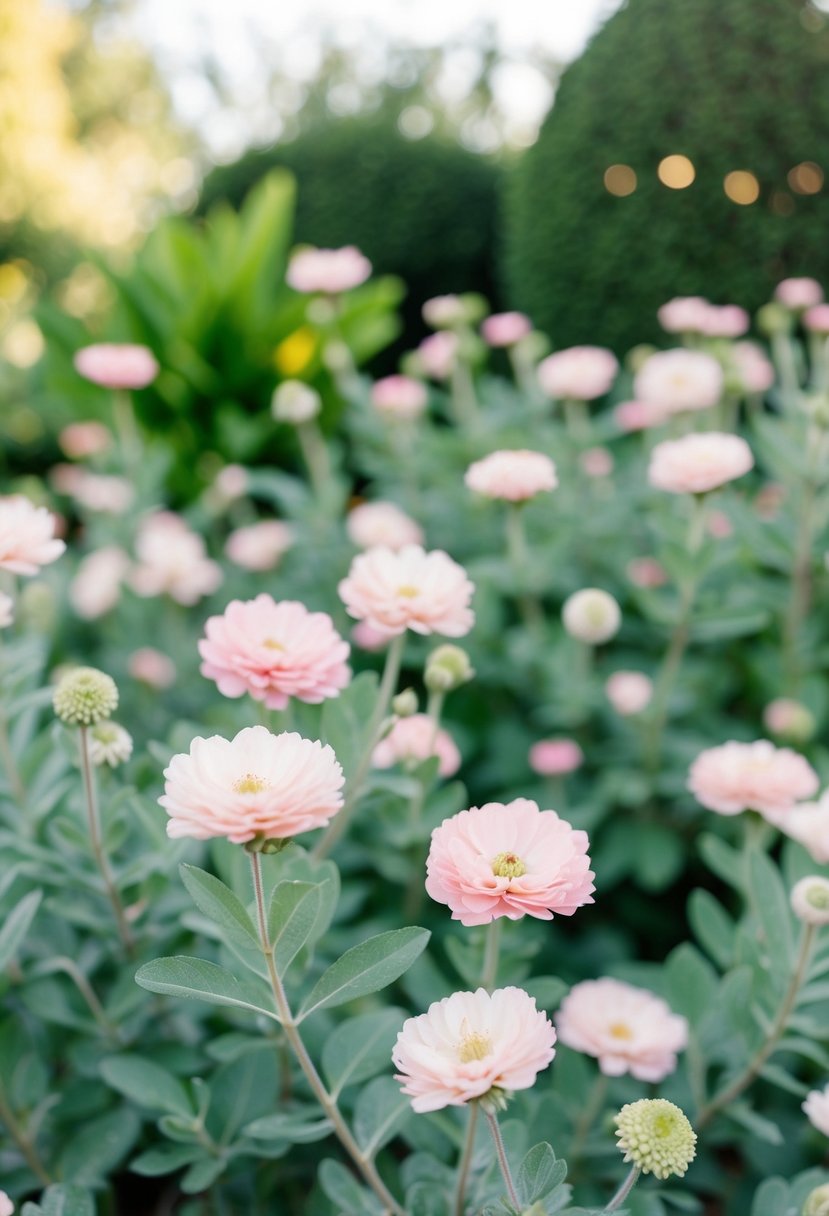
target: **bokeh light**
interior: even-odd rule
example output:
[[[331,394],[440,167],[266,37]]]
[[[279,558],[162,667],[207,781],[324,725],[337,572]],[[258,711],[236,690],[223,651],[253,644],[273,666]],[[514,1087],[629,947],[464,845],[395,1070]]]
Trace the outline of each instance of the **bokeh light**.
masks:
[[[604,185],[608,192],[619,197],[629,196],[637,189],[637,176],[634,170],[628,165],[619,163],[609,166],[604,173]]]
[[[728,198],[739,205],[750,205],[757,201],[761,192],[758,180],[754,174],[745,170],[735,170],[728,173],[724,179],[723,188]]]
[[[695,180],[696,172],[692,161],[687,157],[681,154],[672,154],[662,159],[659,164],[657,174],[662,184],[672,189],[683,189],[689,187]]]
[[[822,188],[824,180],[824,173],[817,163],[809,161],[804,161],[794,166],[787,175],[788,184],[793,192],[806,195],[818,193]]]

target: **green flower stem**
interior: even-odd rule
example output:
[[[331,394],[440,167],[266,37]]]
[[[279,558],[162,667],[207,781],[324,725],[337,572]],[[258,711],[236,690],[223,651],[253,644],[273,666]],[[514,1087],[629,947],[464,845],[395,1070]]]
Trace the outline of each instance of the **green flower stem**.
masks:
[[[468,1104],[468,1124],[462,1152],[459,1163],[453,1210],[453,1216],[464,1216],[465,1210],[465,1197],[474,1150],[475,1136],[479,1108],[476,1100]]]
[[[694,1121],[695,1126],[699,1131],[710,1122],[712,1118],[738,1097],[758,1076],[766,1062],[774,1052],[785,1032],[808,967],[815,935],[815,925],[804,925],[794,970],[774,1020],[764,1040],[743,1070],[724,1088],[702,1107]]]
[[[800,388],[792,340],[790,334],[777,332],[771,336],[771,350],[773,361],[776,367],[780,383],[787,406],[792,407],[800,395]]]
[[[26,797],[26,793],[14,755],[10,741],[7,721],[4,714],[0,710],[0,757],[6,776],[11,794],[18,807],[23,807]]]
[[[454,363],[450,380],[450,395],[454,422],[460,429],[476,430],[480,422],[480,414],[473,379],[469,365],[459,356]]]
[[[581,1114],[575,1122],[572,1139],[567,1154],[567,1159],[571,1166],[581,1157],[587,1137],[603,1107],[607,1096],[608,1078],[604,1073],[598,1072]]]
[[[501,918],[495,917],[488,925],[486,931],[484,958],[481,981],[481,985],[490,993],[496,987],[501,935]]]
[[[367,743],[353,776],[349,782],[343,806],[331,822],[311,853],[316,858],[323,858],[328,855],[346,830],[363,789],[371,766],[371,758],[398,682],[406,636],[404,632],[393,638],[388,648],[376,703],[367,731]]]
[[[53,1180],[43,1163],[32,1139],[20,1124],[8,1103],[1,1086],[0,1088],[0,1119],[5,1125],[11,1137],[31,1171],[42,1185],[46,1186],[51,1184]]]
[[[576,399],[564,399],[563,406],[566,426],[569,437],[577,445],[587,444],[591,436],[590,419],[588,409],[585,401]]]
[[[620,1208],[640,1177],[641,1171],[639,1167],[634,1165],[631,1169],[628,1175],[618,1190],[604,1210],[605,1214],[614,1212]]]
[[[523,586],[530,567],[530,555],[526,537],[523,513],[523,504],[512,503],[507,505],[505,524],[507,553],[514,576],[519,587]],[[525,592],[518,594],[517,600],[520,612],[525,624],[530,627],[537,627],[543,624],[543,611],[537,597]]]
[[[118,1046],[122,1041],[118,1028],[108,1017],[100,1001],[89,982],[72,959],[65,956],[58,956],[38,969],[38,974],[47,974],[55,972],[64,972],[74,983],[95,1021],[105,1036]]]
[[[521,1206],[512,1177],[496,1115],[485,1109],[485,1115],[489,1126],[493,1141],[499,1166],[505,1183],[509,1200],[516,1212],[521,1212]]]
[[[341,1143],[368,1185],[380,1201],[385,1212],[397,1216],[407,1215],[391,1194],[379,1174],[371,1158],[362,1151],[338,1108],[337,1102],[327,1089],[306,1048],[291,1010],[285,990],[276,968],[273,948],[269,937],[263,887],[260,854],[250,853],[250,858],[261,948],[265,959],[276,1010],[286,1038],[311,1089],[324,1111]]]
[[[113,392],[113,421],[121,451],[124,469],[130,479],[135,480],[141,462],[141,442],[136,422],[132,399],[128,390],[120,389]]]
[[[417,917],[422,903],[424,891],[422,872],[422,858],[419,853],[419,847],[415,844],[413,848],[412,864],[403,907],[404,923],[413,923]],[[427,755],[431,755],[434,751],[440,724],[442,710],[446,694],[437,690],[429,693],[426,715],[431,719],[432,727]],[[424,805],[429,791],[425,781],[419,780],[416,788],[409,801],[408,812],[409,825],[414,836],[421,819]]]
[[[113,910],[119,935],[126,954],[132,958],[135,953],[135,945],[106,853],[102,839],[95,778],[89,752],[88,731],[87,726],[79,726],[79,745],[82,775],[86,802],[88,823],[93,853]]]
[[[296,429],[299,444],[315,497],[319,503],[324,500],[331,478],[331,468],[328,451],[324,438],[316,421],[312,419],[299,424]]]

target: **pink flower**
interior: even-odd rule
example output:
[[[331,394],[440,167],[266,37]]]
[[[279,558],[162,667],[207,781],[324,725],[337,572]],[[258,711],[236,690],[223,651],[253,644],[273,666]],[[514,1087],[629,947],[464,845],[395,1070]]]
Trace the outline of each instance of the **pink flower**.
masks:
[[[0,1190],[0,1216],[13,1216],[14,1210],[14,1204],[6,1192]]]
[[[351,630],[351,638],[355,645],[361,649],[371,653],[380,652],[388,646],[391,636],[384,632],[380,632],[364,621],[358,621]]]
[[[752,341],[741,341],[733,344],[730,351],[731,360],[745,393],[766,393],[776,381],[774,368],[761,346]]]
[[[609,677],[605,685],[605,692],[614,710],[621,716],[629,716],[641,713],[650,703],[653,692],[653,683],[649,677],[638,671],[618,671]]]
[[[503,915],[514,921],[526,915],[549,921],[555,913],[568,916],[592,900],[594,874],[589,868],[587,833],[575,830],[553,810],[541,811],[534,801],[518,798],[508,804],[492,803],[462,811],[433,830],[427,864],[426,890],[432,899],[451,908],[452,918],[467,926],[486,924]]]
[[[370,398],[372,406],[381,414],[389,418],[410,421],[420,417],[427,406],[428,394],[424,385],[412,377],[401,375],[390,375],[375,382],[371,389]]]
[[[743,336],[748,330],[750,325],[750,318],[746,310],[736,305],[720,305],[709,304],[703,314],[701,332],[705,336],[715,338],[735,338]]]
[[[576,346],[554,353],[542,361],[538,367],[538,378],[542,389],[550,398],[561,399],[591,400],[604,396],[612,386],[619,367],[617,359],[611,352],[603,348],[592,346]]]
[[[539,493],[553,491],[558,484],[555,466],[552,460],[542,453],[528,450],[498,450],[469,466],[465,475],[465,482],[468,488],[486,497],[513,502],[524,502]]]
[[[306,248],[295,251],[291,256],[286,274],[286,280],[293,289],[302,293],[321,293],[335,295],[352,289],[360,285],[370,277],[372,267],[368,259],[354,246],[347,246],[337,249]]]
[[[136,594],[146,597],[167,594],[178,603],[189,606],[216,590],[222,581],[222,571],[218,564],[207,557],[203,539],[189,528],[183,519],[172,512],[160,511],[144,519],[139,526],[135,547],[138,563],[131,573],[129,582]]]
[[[749,743],[732,741],[703,751],[691,765],[687,786],[702,805],[720,814],[735,815],[745,810],[755,810],[775,823],[775,816],[789,812],[796,804],[812,797],[818,790],[818,777],[805,759],[790,749],[776,747],[768,741],[762,740]]]
[[[629,1073],[639,1081],[660,1082],[676,1069],[677,1054],[688,1045],[688,1024],[685,1018],[672,1012],[666,1002],[649,991],[609,978],[575,984],[562,1003],[555,1020],[560,1041],[573,1049],[597,1058],[601,1072],[612,1077]]]
[[[292,528],[278,520],[264,520],[238,529],[229,534],[225,547],[225,552],[230,561],[246,570],[262,572],[274,569],[283,555],[293,545],[294,537]]]
[[[82,348],[74,355],[74,365],[79,374],[88,380],[103,387],[116,390],[142,389],[154,381],[159,371],[159,365],[154,355],[146,346],[135,344],[123,344],[101,343]]]
[[[328,614],[311,612],[301,603],[294,601],[275,602],[270,595],[264,593],[249,601],[231,600],[223,615],[209,618],[205,627],[206,637],[199,641],[198,648],[203,661],[201,671],[205,677],[214,680],[223,695],[235,698],[247,693],[271,709],[284,709],[291,697],[314,705],[336,695],[349,683],[350,671],[347,665],[349,646],[336,631]]]
[[[669,414],[710,408],[719,402],[723,389],[724,377],[721,365],[715,358],[702,352],[679,348],[655,353],[648,358],[637,373],[634,380],[634,394],[637,400],[643,401]]]
[[[433,719],[426,714],[420,713],[403,718],[399,718],[385,737],[375,748],[372,757],[373,767],[385,769],[399,763],[405,765],[419,764],[433,756],[439,757],[438,773],[443,777],[452,777],[458,770],[461,763],[461,756],[456,744],[447,731],[441,728],[436,729]]]
[[[627,567],[627,576],[633,584],[643,589],[650,589],[665,585],[668,580],[667,572],[660,562],[651,557],[642,557],[631,560]]]
[[[128,662],[128,672],[136,679],[156,689],[165,689],[173,685],[177,676],[175,664],[169,657],[161,652],[151,647],[143,647],[133,652],[130,656]]]
[[[218,736],[193,739],[189,753],[175,755],[165,770],[165,794],[158,800],[170,816],[166,830],[169,837],[226,838],[233,843],[289,837],[326,825],[342,806],[344,775],[331,747],[293,733],[271,734],[264,726],[245,727],[230,741]]]
[[[422,370],[423,374],[434,380],[447,380],[451,375],[455,365],[459,348],[458,336],[452,331],[440,331],[429,336],[422,341],[415,352],[416,362]]]
[[[407,545],[423,543],[423,532],[419,525],[393,502],[378,501],[360,504],[350,511],[346,520],[346,530],[350,539],[358,548],[372,548],[378,546],[385,546],[395,551]]]
[[[66,547],[63,541],[55,538],[56,517],[44,507],[38,507],[22,494],[0,498],[0,569],[24,576],[35,576],[42,566],[52,563],[63,553]]]
[[[435,633],[457,638],[468,633],[474,624],[474,614],[469,605],[474,589],[464,570],[441,550],[426,552],[418,545],[406,545],[397,553],[386,547],[375,547],[354,558],[347,578],[340,582],[338,591],[350,616],[367,622],[376,630],[392,637],[409,629],[424,635]]]
[[[793,741],[805,742],[813,737],[816,727],[815,717],[805,705],[793,699],[784,697],[774,699],[764,708],[763,721],[769,732]]]
[[[609,448],[598,446],[587,449],[580,455],[580,464],[583,471],[589,477],[598,479],[610,476],[614,468],[614,460]]]
[[[221,498],[227,501],[232,501],[243,496],[247,491],[249,479],[247,471],[244,467],[237,464],[229,464],[220,470],[215,479],[213,484]]]
[[[707,311],[711,306],[708,301],[701,297],[676,297],[660,307],[657,314],[660,325],[667,333],[703,333]]]
[[[529,763],[533,771],[543,776],[556,776],[568,774],[580,768],[585,760],[582,749],[575,741],[565,738],[558,738],[539,741],[530,748]]]
[[[667,413],[662,407],[650,402],[632,400],[621,403],[614,408],[613,415],[619,429],[626,433],[636,432],[661,425],[667,419]]]
[[[802,319],[804,327],[812,332],[822,335],[829,335],[829,304],[818,304],[806,310]]]
[[[829,864],[829,791],[827,791],[815,802],[805,802],[788,809],[780,815],[768,816],[780,830],[803,846],[817,864],[824,865]]]
[[[57,492],[70,496],[80,505],[90,511],[118,515],[124,514],[132,504],[134,499],[134,489],[128,480],[118,476],[98,474],[81,467],[70,465],[57,465],[51,472],[51,481]]]
[[[649,483],[656,488],[672,493],[704,493],[717,489],[751,470],[754,464],[752,453],[746,442],[739,436],[720,432],[691,433],[679,439],[660,442],[652,451],[648,473]]]
[[[532,324],[529,318],[521,312],[509,311],[498,314],[492,314],[483,321],[481,327],[482,336],[488,345],[495,348],[510,347],[519,342],[532,331]]]
[[[125,551],[116,545],[108,545],[89,554],[81,562],[69,590],[69,597],[77,616],[87,620],[97,619],[115,607],[120,598],[122,584],[127,574],[130,564],[129,558]]]
[[[803,1110],[813,1127],[829,1138],[829,1084],[822,1090],[816,1090],[810,1091],[802,1105]]]
[[[548,1066],[555,1054],[555,1032],[550,1021],[526,992],[514,986],[488,992],[482,987],[473,992],[457,992],[431,1005],[426,1013],[406,1020],[399,1034],[391,1057],[398,1071],[395,1075],[416,1112],[424,1113],[462,1104],[484,1096],[492,1090],[511,1092],[532,1087],[538,1073]]]
[[[776,300],[789,309],[800,311],[818,304],[823,300],[823,290],[820,284],[812,278],[806,277],[784,279],[780,282],[775,289],[774,295]]]
[[[94,421],[83,421],[69,424],[62,429],[58,437],[59,444],[66,456],[72,459],[80,459],[102,453],[110,447],[112,440],[111,432],[101,423]]]

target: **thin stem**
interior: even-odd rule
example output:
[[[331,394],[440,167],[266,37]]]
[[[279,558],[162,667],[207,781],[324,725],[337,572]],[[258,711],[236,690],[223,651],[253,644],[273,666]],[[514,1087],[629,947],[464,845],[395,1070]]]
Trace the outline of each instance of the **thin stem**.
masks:
[[[315,496],[318,501],[322,500],[331,477],[331,471],[328,450],[321,432],[315,420],[312,419],[297,425],[297,437]]]
[[[795,693],[801,676],[798,647],[801,628],[809,611],[812,591],[812,551],[816,519],[819,467],[823,460],[824,437],[813,424],[809,429],[806,446],[807,464],[803,479],[791,577],[790,596],[783,627],[784,664],[789,690]]]
[[[135,419],[135,415],[131,396],[128,390],[120,389],[113,392],[113,419],[120,446],[125,471],[131,479],[135,479],[140,463],[141,443]]]
[[[599,1072],[595,1079],[586,1103],[581,1114],[574,1124],[573,1135],[567,1155],[567,1160],[571,1165],[581,1157],[586,1140],[591,1128],[602,1109],[607,1094],[608,1078],[604,1073]]]
[[[468,1124],[461,1157],[459,1163],[453,1210],[455,1216],[464,1216],[465,1208],[465,1197],[474,1150],[475,1137],[478,1115],[478,1103],[474,1101],[469,1104]]]
[[[516,1212],[520,1212],[521,1206],[512,1177],[496,1115],[486,1109],[485,1114],[490,1129],[499,1165],[507,1190],[509,1200]]]
[[[485,948],[481,984],[490,993],[496,986],[501,933],[501,919],[496,917],[489,924],[486,931]]]
[[[807,970],[815,934],[815,925],[804,925],[798,954],[794,970],[772,1025],[765,1039],[741,1073],[728,1085],[702,1107],[695,1121],[696,1128],[701,1129],[710,1122],[712,1118],[742,1093],[758,1076],[763,1066],[775,1050],[786,1029],[789,1018],[796,1004],[797,996]]]
[[[46,974],[56,971],[61,971],[71,978],[99,1027],[107,1037],[117,1044],[121,1042],[120,1035],[117,1027],[109,1019],[100,1001],[89,982],[72,959],[64,956],[60,956],[51,960],[44,966],[38,969],[40,974]]]
[[[135,955],[135,945],[102,840],[95,779],[89,752],[88,729],[85,725],[79,727],[79,746],[90,836],[94,856],[113,910],[119,934],[125,951],[131,957]]]
[[[385,1211],[393,1216],[406,1216],[405,1212],[390,1193],[369,1156],[361,1150],[338,1108],[337,1103],[324,1084],[302,1040],[274,961],[274,951],[269,936],[263,889],[260,854],[251,852],[250,857],[261,947],[266,963],[275,1005],[285,1036],[310,1087],[323,1109],[340,1141],[367,1183],[381,1202]]]
[[[49,1185],[53,1181],[42,1161],[33,1142],[19,1123],[12,1109],[7,1103],[4,1092],[0,1088],[0,1119],[5,1124],[10,1135],[31,1171],[42,1185]]]
[[[454,421],[460,428],[477,429],[480,419],[473,377],[469,368],[462,358],[456,358],[451,374],[451,402]]]
[[[524,523],[522,504],[508,504],[505,523],[506,538],[508,559],[519,588],[523,588],[530,568],[530,557]],[[521,591],[516,598],[524,623],[532,628],[543,624],[543,611],[537,597],[525,591]]]
[[[349,781],[343,807],[332,821],[311,853],[316,858],[323,858],[328,855],[346,830],[369,773],[373,751],[378,741],[378,734],[388,711],[389,705],[398,682],[406,636],[405,632],[392,639],[387,651],[384,669],[374,710],[367,731],[367,742],[354,774]]]
[[[26,793],[13,752],[9,738],[7,721],[4,715],[0,712],[0,759],[2,763],[13,799],[21,808],[25,802]]]
[[[633,1165],[628,1175],[618,1190],[604,1210],[605,1214],[614,1212],[620,1208],[622,1204],[630,1193],[640,1177],[641,1172],[640,1167]]]
[[[590,421],[586,401],[574,399],[565,399],[563,404],[566,426],[570,439],[577,444],[586,444],[590,437]]]

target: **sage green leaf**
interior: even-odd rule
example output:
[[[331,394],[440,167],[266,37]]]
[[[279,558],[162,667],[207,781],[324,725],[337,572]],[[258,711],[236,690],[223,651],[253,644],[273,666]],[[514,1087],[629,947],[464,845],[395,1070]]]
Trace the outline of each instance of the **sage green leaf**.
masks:
[[[371,1158],[394,1137],[413,1113],[410,1099],[402,1093],[399,1085],[390,1076],[374,1078],[360,1093],[355,1106],[354,1129],[356,1139],[367,1156]]]
[[[557,1160],[556,1155],[550,1144],[542,1142],[530,1149],[520,1165],[515,1182],[517,1192],[522,1204],[530,1205],[546,1197],[565,1180],[567,1173],[566,1162]]]
[[[188,1093],[181,1081],[154,1061],[141,1056],[124,1054],[107,1058],[101,1062],[100,1071],[109,1085],[138,1105],[151,1110],[180,1115],[187,1117],[195,1113]]]
[[[245,946],[260,944],[258,933],[246,909],[235,893],[218,878],[197,867],[183,863],[179,867],[182,880],[199,910],[226,931],[232,939]]]
[[[139,986],[156,993],[203,1001],[211,1004],[240,1008],[279,1020],[275,1012],[264,1004],[261,990],[246,981],[241,981],[222,967],[207,961],[185,956],[174,956],[154,960],[139,968],[135,978]]]
[[[372,1193],[366,1188],[361,1186],[351,1172],[339,1162],[331,1159],[324,1159],[320,1166],[318,1176],[320,1185],[326,1196],[335,1206],[336,1211],[347,1216],[380,1216],[382,1209]]]
[[[278,882],[273,891],[268,916],[268,928],[277,971],[280,976],[285,973],[293,960],[311,936],[318,917],[323,897],[322,884],[285,880]]]
[[[395,1039],[407,1015],[403,1010],[392,1008],[357,1016],[342,1023],[328,1036],[322,1050],[322,1069],[332,1092],[337,1096],[346,1086],[367,1080],[388,1067]]]
[[[27,894],[6,917],[0,933],[0,971],[4,970],[12,960],[25,937],[42,899],[42,890],[34,890]]]
[[[430,937],[430,931],[417,927],[411,927],[380,934],[352,948],[326,970],[303,1003],[300,1012],[301,1019],[321,1009],[336,1006],[386,987],[406,971],[424,950]]]
[[[51,1185],[43,1192],[39,1204],[26,1203],[21,1210],[21,1216],[95,1216],[95,1205],[92,1193],[84,1187],[70,1184]]]

